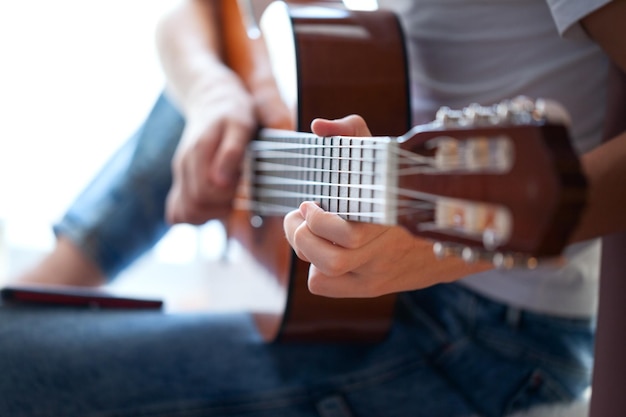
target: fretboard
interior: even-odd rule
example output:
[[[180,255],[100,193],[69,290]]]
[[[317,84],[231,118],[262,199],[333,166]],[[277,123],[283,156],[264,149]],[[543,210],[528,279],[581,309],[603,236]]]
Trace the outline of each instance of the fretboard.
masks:
[[[326,210],[340,215],[349,220],[388,224],[395,224],[397,219],[397,141],[383,137],[319,137],[312,134],[289,132],[263,128],[258,138],[249,147],[249,162],[251,166],[251,184],[254,211],[260,215],[282,215],[297,208],[302,201],[316,201]]]

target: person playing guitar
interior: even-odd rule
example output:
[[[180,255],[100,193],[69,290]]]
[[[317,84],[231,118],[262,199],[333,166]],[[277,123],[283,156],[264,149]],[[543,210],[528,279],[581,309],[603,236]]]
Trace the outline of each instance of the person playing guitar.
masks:
[[[598,248],[592,238],[624,228],[624,199],[615,194],[626,167],[626,133],[601,145],[606,75],[609,62],[626,71],[625,2],[595,0],[581,8],[569,8],[555,1],[522,3],[461,0],[445,2],[379,0],[379,9],[392,11],[401,25],[408,65],[410,125],[426,126],[444,105],[459,110],[475,102],[490,105],[521,95],[556,99],[571,115],[570,133],[579,161],[555,159],[551,140],[538,141],[548,148],[520,169],[529,175],[549,160],[563,173],[557,207],[576,207],[573,224],[568,211],[556,210],[564,222],[565,264],[539,263],[538,268],[495,268],[480,255],[438,257],[433,251],[433,242],[402,226],[349,220],[324,208],[312,197],[279,219],[287,241],[297,257],[309,267],[304,284],[313,295],[340,300],[374,300],[398,293],[387,307],[391,322],[376,343],[353,344],[325,340],[269,344],[249,314],[215,315],[102,314],[37,316],[30,312],[1,308],[0,332],[13,335],[0,354],[13,363],[28,363],[28,370],[7,366],[3,371],[12,384],[0,391],[0,414],[13,415],[25,404],[36,404],[58,415],[84,415],[96,405],[104,414],[132,415],[143,409],[167,415],[252,415],[467,416],[472,415],[503,416],[541,406],[574,402],[590,387]],[[316,137],[360,138],[384,135],[403,136],[401,108],[385,104],[375,111],[394,123],[389,132],[379,132],[375,115],[306,115],[296,112],[316,100],[288,101],[276,86],[285,80],[263,61],[265,42],[252,31],[249,43],[241,43],[243,58],[232,52],[233,24],[226,17],[235,1],[185,1],[162,21],[158,33],[159,49],[168,84],[152,115],[170,126],[160,147],[172,169],[172,181],[160,195],[167,223],[199,223],[232,215],[245,171],[241,166],[260,127],[294,131],[312,130]],[[419,142],[419,159],[434,164],[442,154],[445,163],[434,174],[419,171],[420,187],[430,179],[449,191],[469,166],[449,168],[450,154],[468,161],[478,148],[517,162],[525,153],[511,131],[480,131],[460,138],[446,129],[431,141]],[[354,14],[324,2],[288,2],[286,13],[300,52],[307,46],[304,35],[325,39],[334,33],[361,44],[399,28],[390,24],[380,33],[359,26]],[[104,266],[83,253],[80,244],[61,238],[58,249],[25,281],[100,284],[122,264]],[[458,211],[446,204],[424,210],[449,220],[443,231],[469,224],[470,210]],[[468,188],[492,203],[484,180],[509,171],[497,164],[475,174],[482,180]],[[459,129],[468,120],[481,120],[483,113],[470,108],[462,117],[444,110],[440,121],[445,127],[451,118]],[[536,195],[541,182],[510,184],[509,194],[530,198]],[[319,76],[348,66],[335,54],[314,71]],[[84,378],[85,357],[73,334],[89,345],[91,375]],[[347,48],[342,57],[355,64],[363,54]],[[61,367],[50,366],[37,349],[42,345]],[[57,402],[63,389],[72,393],[72,404]],[[504,238],[531,231],[505,227]],[[335,336],[346,328],[324,319]],[[342,85],[350,87],[360,79],[356,70]],[[488,252],[501,241],[481,240]],[[44,331],[24,334],[34,321]],[[580,181],[580,168],[588,185],[569,189]],[[422,205],[433,193],[419,189]],[[161,158],[147,173],[164,169]],[[312,91],[334,91],[320,83]],[[161,217],[150,223],[155,236]],[[455,182],[444,183],[445,174],[454,174]],[[299,65],[299,75],[313,67]],[[261,218],[263,228],[273,219]],[[525,114],[537,115],[535,106]],[[387,94],[376,93],[382,103]],[[358,103],[368,97],[356,94]],[[22,390],[25,385],[43,389]],[[546,195],[548,212],[553,205]],[[112,217],[102,216],[103,225]]]

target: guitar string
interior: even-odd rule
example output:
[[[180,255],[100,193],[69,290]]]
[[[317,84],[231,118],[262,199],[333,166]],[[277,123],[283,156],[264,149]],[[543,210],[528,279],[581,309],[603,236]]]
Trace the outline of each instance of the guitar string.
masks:
[[[337,186],[349,188],[359,188],[360,184],[352,184],[314,181],[303,178],[303,174],[322,174],[317,176],[324,176],[323,174],[349,176],[357,175],[361,178],[370,177],[375,177],[381,173],[373,170],[369,171],[348,169],[344,168],[347,163],[350,167],[355,161],[360,165],[367,164],[373,166],[387,163],[386,158],[359,157],[349,156],[345,157],[339,156],[301,154],[276,154],[272,152],[260,151],[254,166],[255,172],[255,184],[262,185],[282,185],[287,186],[292,185],[307,186],[311,185],[330,186]],[[399,177],[420,174],[432,174],[449,172],[453,170],[457,172],[471,171],[469,169],[460,167],[458,163],[454,162],[447,164],[435,161],[435,157],[425,157],[402,149],[377,146],[370,149],[390,151],[396,153],[398,157],[396,165],[403,167],[387,174]],[[304,163],[311,160],[322,161],[321,165],[334,165],[334,168],[312,167]],[[363,150],[357,146],[343,146],[339,148]],[[280,155],[278,163],[270,161]],[[463,154],[456,159],[463,159]],[[280,175],[272,175],[272,173],[280,173]],[[287,174],[294,173],[294,177]],[[303,149],[295,147],[291,149]],[[335,162],[330,164],[323,162]],[[487,173],[487,169],[482,169]],[[295,163],[286,163],[290,161]]]
[[[298,208],[297,204],[291,205],[279,204],[247,199],[236,199],[234,207],[239,210],[244,210],[252,212],[257,212],[263,215],[285,215],[291,211]],[[435,209],[435,203],[425,202],[416,203],[410,204],[400,205],[394,213],[399,217],[419,213],[423,213],[432,217]],[[358,219],[369,218],[373,222],[377,220],[383,220],[387,218],[387,213],[383,211],[361,211],[357,212],[347,211],[333,211],[332,213],[336,214],[345,218],[360,218]],[[346,202],[351,202],[354,200],[345,199]]]
[[[342,162],[375,164],[385,162],[384,158],[298,154],[290,152],[276,151],[277,148],[298,151],[316,149],[329,150],[329,146],[323,145],[280,144],[272,143],[265,146],[255,146],[254,151],[260,161],[255,164],[255,185],[260,187],[255,188],[255,200],[242,201],[238,199],[236,207],[240,209],[261,211],[266,214],[283,215],[296,208],[298,203],[305,200],[319,201],[357,204],[361,207],[363,202],[369,207],[375,207],[387,202],[390,196],[407,196],[413,200],[401,199],[395,208],[400,215],[424,211],[433,212],[437,196],[408,189],[404,190],[396,187],[392,189],[381,185],[369,184],[339,184],[328,181],[303,180],[299,178],[285,178],[284,173],[289,172],[299,175],[306,173],[336,174],[346,176],[356,175],[374,177],[378,174],[374,171],[317,168],[303,164],[303,159],[314,159],[318,161],[334,162],[340,166]],[[421,156],[404,150],[384,145],[370,144],[342,145],[335,146],[335,152],[341,154],[341,150],[358,150],[360,154],[365,150],[393,150],[399,154],[401,164],[409,166],[402,172],[389,173],[389,175],[411,175],[417,172],[415,167],[433,163],[434,158]],[[321,189],[321,187],[339,187],[343,189],[358,189],[389,194],[386,199],[378,197],[352,197],[336,196],[300,191],[304,189]],[[335,211],[336,214],[346,217],[355,216],[360,218],[381,219],[385,218],[385,213],[380,211],[360,211],[355,212],[347,211]],[[296,164],[288,164],[283,162],[267,162],[266,159],[278,158],[282,161],[286,159],[297,162]],[[267,201],[274,198],[284,203],[287,199],[295,202],[291,205],[279,204]],[[283,189],[270,189],[262,187],[264,185],[279,186]],[[257,173],[280,172],[281,176],[261,174]],[[285,187],[296,187],[299,191],[288,191]]]
[[[267,143],[259,141],[253,141],[247,150],[257,158],[297,159],[334,160],[346,160],[364,162],[377,162],[381,159],[373,158],[358,158],[351,155],[346,157],[341,155],[342,151],[349,150],[347,151],[358,150],[359,152],[368,151],[386,151],[391,150],[407,160],[419,163],[434,165],[434,158],[420,155],[397,147],[390,147],[385,144],[367,143],[343,145],[343,144],[328,146],[330,145],[316,144],[273,143]],[[337,156],[326,154],[319,155],[310,153],[311,150],[322,150],[327,151],[332,149],[337,151],[341,154]]]
[[[375,164],[385,162],[385,158],[341,156],[342,150],[352,150],[391,151],[399,157],[398,165],[404,167],[395,173],[401,175],[429,174],[456,171],[476,172],[476,168],[464,163],[472,152],[464,147],[457,148],[455,156],[438,159],[434,157],[420,155],[400,148],[373,144],[364,146],[358,145],[341,145],[333,146],[340,155],[319,155],[301,152],[313,149],[329,150],[329,146],[319,145],[284,144],[284,150],[276,150],[280,147],[273,143],[271,147],[264,148],[256,146],[251,149],[252,156],[260,161],[254,166],[259,170],[272,171],[318,172],[323,172],[347,174],[353,173],[368,175],[360,171],[335,170],[304,166],[302,162],[308,160],[335,161],[339,163],[348,162],[370,163]],[[489,158],[481,169],[486,172],[494,171],[498,172],[503,168],[493,156],[489,154]],[[290,160],[297,161],[297,164],[289,164],[285,162]],[[274,159],[284,162],[272,162],[266,161]]]
[[[433,213],[438,196],[421,192],[412,189],[390,188],[386,186],[371,184],[342,184],[326,181],[315,181],[297,178],[286,178],[282,176],[272,176],[271,172],[291,172],[301,176],[305,173],[348,176],[373,177],[380,175],[374,171],[310,167],[303,163],[307,160],[323,161],[322,166],[329,163],[342,166],[356,162],[361,165],[385,163],[387,159],[369,156],[365,157],[354,157],[351,150],[358,150],[360,154],[379,151],[390,151],[396,153],[398,157],[397,165],[403,167],[387,174],[399,177],[424,173],[438,173],[461,169],[458,160],[463,160],[466,152],[462,147],[457,149],[457,158],[452,159],[453,163],[443,164],[434,157],[419,155],[409,151],[383,143],[378,143],[367,140],[351,138],[348,142],[359,142],[355,144],[314,144],[268,141],[252,141],[248,151],[259,160],[255,165],[256,171],[265,175],[255,175],[255,185],[270,185],[284,188],[280,189],[257,188],[255,194],[256,200],[237,199],[236,208],[254,211],[261,211],[266,214],[285,214],[297,208],[299,202],[306,200],[343,203],[354,204],[366,203],[371,207],[384,205],[391,197],[408,197],[412,200],[400,199],[395,208],[397,215],[411,214],[422,212]],[[299,190],[316,189],[323,187],[338,187],[342,189],[357,189],[388,194],[386,198],[372,197],[335,196],[309,192],[284,190],[288,187],[295,187]],[[334,211],[345,217],[373,218],[385,218],[385,211],[362,211],[355,212]],[[271,198],[296,201],[293,205],[271,203],[266,200]],[[339,155],[318,155],[310,152],[319,150],[330,151]],[[284,163],[285,159],[297,162],[293,164]],[[350,152],[350,156],[342,156],[346,151]],[[268,162],[277,158],[280,162]]]

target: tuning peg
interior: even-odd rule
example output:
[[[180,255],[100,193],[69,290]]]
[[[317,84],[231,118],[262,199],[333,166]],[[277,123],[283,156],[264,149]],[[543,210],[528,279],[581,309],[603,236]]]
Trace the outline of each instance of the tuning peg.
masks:
[[[447,243],[439,242],[435,242],[433,246],[433,251],[435,255],[438,259],[454,256],[460,256],[463,250],[463,246],[456,244]]]
[[[539,261],[536,257],[521,255],[523,254],[509,253],[495,252],[478,248],[470,247],[464,247],[461,251],[461,258],[468,264],[474,263],[480,260],[484,260],[491,261],[496,268],[505,269],[519,268],[530,269],[535,269],[539,265]]]
[[[490,106],[482,106],[475,102],[460,110],[452,109],[446,106],[440,107],[436,114],[435,121],[445,127],[457,127],[469,125],[475,125],[520,124],[526,124],[533,121],[545,121],[556,124],[562,124],[568,128],[571,124],[571,118],[565,108],[557,101],[542,98],[535,100],[525,96],[518,96],[511,99],[507,99]]]
[[[484,257],[484,252],[478,249],[469,247],[464,247],[462,250],[461,254],[461,258],[467,263],[474,263],[478,261],[480,259]]]
[[[561,124],[567,127],[571,127],[571,117],[563,105],[553,100],[545,99],[536,99],[535,111],[538,117],[546,120],[551,123],[557,124]]]
[[[447,106],[443,106],[439,108],[436,114],[436,121],[440,123],[444,126],[454,126],[459,124],[463,118],[463,114],[462,110],[454,110]]]
[[[481,249],[457,244],[437,242],[433,245],[433,250],[437,258],[440,259],[454,256],[462,259],[469,264],[477,262],[479,260],[491,260],[494,253]]]
[[[478,103],[473,103],[463,109],[463,115],[466,121],[472,125],[484,125],[491,124],[492,120],[496,115],[492,108],[479,105]]]
[[[493,254],[492,262],[496,268],[505,269],[520,268],[531,269],[535,269],[539,264],[539,260],[535,257],[511,253],[497,252]]]
[[[501,269],[511,269],[515,268],[530,269],[536,269],[540,264],[540,260],[535,257],[517,253],[499,252],[495,252],[475,247],[466,246],[452,243],[435,242],[433,246],[433,252],[438,259],[442,259],[448,257],[459,257],[469,264],[475,263],[480,260],[484,260],[492,262],[495,267]],[[552,263],[557,266],[559,262],[559,257],[554,259],[542,260],[541,264]]]

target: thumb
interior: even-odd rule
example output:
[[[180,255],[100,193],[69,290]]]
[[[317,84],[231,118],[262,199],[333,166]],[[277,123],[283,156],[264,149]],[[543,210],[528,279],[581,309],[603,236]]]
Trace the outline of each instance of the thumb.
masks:
[[[317,136],[371,136],[371,133],[366,123],[362,117],[358,115],[350,115],[340,119],[331,120],[318,118],[312,121],[311,125],[311,129]]]

